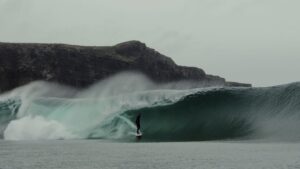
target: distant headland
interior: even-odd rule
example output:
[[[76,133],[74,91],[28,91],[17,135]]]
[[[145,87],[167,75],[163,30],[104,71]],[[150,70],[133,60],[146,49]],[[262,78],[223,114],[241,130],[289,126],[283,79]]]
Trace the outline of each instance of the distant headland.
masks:
[[[82,46],[62,44],[17,43],[0,43],[0,92],[4,92],[36,80],[43,80],[62,84],[78,88],[84,88],[98,81],[118,73],[125,71],[135,71],[144,74],[156,83],[165,83],[177,81],[194,81],[204,83],[207,85],[215,85],[243,87],[251,87],[251,84],[232,82],[228,82],[222,77],[206,74],[201,68],[182,66],[178,65],[170,58],[148,47],[144,43],[137,41],[129,41],[112,46]]]

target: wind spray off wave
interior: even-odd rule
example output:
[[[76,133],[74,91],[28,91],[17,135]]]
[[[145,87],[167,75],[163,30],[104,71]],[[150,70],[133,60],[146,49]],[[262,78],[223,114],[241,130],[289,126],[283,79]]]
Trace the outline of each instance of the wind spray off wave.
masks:
[[[31,139],[107,139],[130,140],[134,139],[133,134],[136,130],[134,122],[137,113],[142,113],[141,128],[143,134],[143,141],[186,141],[232,139],[259,139],[296,141],[300,140],[300,84],[296,83],[268,88],[229,88],[219,87],[211,88],[189,89],[188,83],[182,83],[162,85],[156,85],[143,76],[134,74],[122,74],[103,81],[82,92],[43,82],[33,83],[2,96],[0,110],[1,131],[4,139],[16,140]]]
[[[7,119],[3,114],[10,116],[10,120],[6,120],[2,125],[7,127],[2,131],[4,139],[18,140],[27,139],[47,139],[92,138],[107,138],[111,139],[124,138],[128,137],[135,129],[133,122],[122,116],[125,111],[147,107],[152,107],[158,105],[170,104],[177,101],[184,96],[194,92],[193,90],[172,90],[168,89],[171,85],[174,89],[174,84],[169,84],[161,86],[156,85],[143,76],[138,74],[125,73],[103,81],[95,85],[84,91],[79,92],[75,90],[44,82],[36,82],[20,88],[2,97],[2,104],[6,109],[10,110],[8,106],[14,105],[19,110],[14,114],[9,111],[1,111],[1,119]],[[7,99],[13,99],[14,101],[8,105]],[[118,124],[114,124],[117,119]],[[65,136],[60,133],[66,133]],[[177,84],[175,87],[181,86]]]

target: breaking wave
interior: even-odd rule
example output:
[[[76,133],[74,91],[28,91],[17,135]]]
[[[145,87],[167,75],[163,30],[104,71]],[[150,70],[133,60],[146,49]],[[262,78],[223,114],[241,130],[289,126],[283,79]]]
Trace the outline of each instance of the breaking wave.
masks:
[[[112,139],[128,141],[134,141],[136,128],[134,123],[137,113],[141,113],[141,129],[143,133],[142,141],[189,141],[235,139],[262,139],[296,141],[300,140],[300,83],[295,83],[273,87],[259,88],[230,88],[222,87],[200,88],[192,89],[194,84],[185,82],[160,85],[156,85],[143,76],[129,73],[120,75],[104,80],[84,91],[79,91],[58,85],[45,82],[35,82],[27,85],[5,94],[0,97],[0,133],[3,139],[12,140],[55,139]]]

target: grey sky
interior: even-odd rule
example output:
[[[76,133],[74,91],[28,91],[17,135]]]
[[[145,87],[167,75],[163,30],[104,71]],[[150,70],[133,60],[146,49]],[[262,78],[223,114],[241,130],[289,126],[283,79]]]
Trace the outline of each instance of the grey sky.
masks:
[[[85,45],[112,45],[120,42],[134,39],[145,42],[148,46],[154,48],[164,54],[173,58],[178,64],[201,67],[208,73],[222,76],[228,80],[252,83],[257,86],[265,86],[300,81],[300,32],[300,0],[153,0],[149,1],[143,0],[11,0],[0,0],[0,41],[9,42],[46,42],[65,43]]]

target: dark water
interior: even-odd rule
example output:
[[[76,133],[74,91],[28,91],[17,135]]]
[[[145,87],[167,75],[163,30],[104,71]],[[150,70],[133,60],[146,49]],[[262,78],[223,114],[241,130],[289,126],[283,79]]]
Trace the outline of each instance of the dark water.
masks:
[[[130,117],[133,121],[136,113],[142,113],[142,129],[145,134],[144,139],[156,141],[189,141],[206,140],[229,139],[238,138],[243,139],[247,139],[251,137],[280,137],[285,134],[286,139],[300,139],[300,83],[289,84],[289,85],[265,88],[242,88],[238,89],[226,88],[215,89],[210,91],[194,93],[183,98],[177,102],[169,105],[126,111],[124,115]],[[288,131],[290,135],[286,133],[280,133]]]
[[[235,139],[241,140],[254,139],[262,139],[295,141],[300,140],[300,83],[291,83],[293,84],[262,88],[217,88],[190,90],[146,90],[113,96],[80,98],[35,97],[31,99],[12,97],[2,100],[0,104],[0,121],[2,138],[15,140],[32,139],[112,139],[127,141],[134,141],[135,127],[134,123],[137,113],[141,113],[141,129],[143,133],[142,141],[193,141]]]

